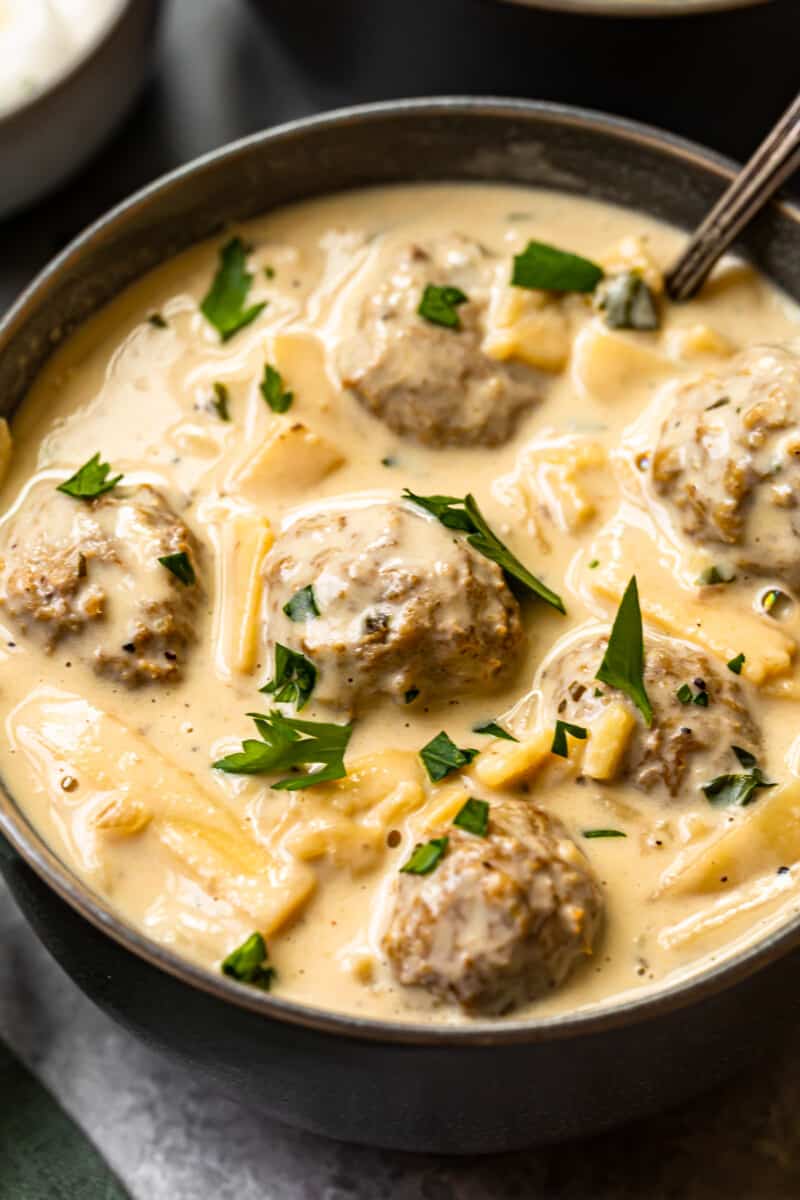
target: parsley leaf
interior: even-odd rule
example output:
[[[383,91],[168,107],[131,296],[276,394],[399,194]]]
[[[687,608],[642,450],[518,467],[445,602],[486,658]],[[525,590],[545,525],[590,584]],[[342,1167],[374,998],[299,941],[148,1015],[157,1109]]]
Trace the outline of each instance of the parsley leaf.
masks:
[[[429,777],[432,782],[437,782],[452,772],[468,765],[478,753],[477,749],[467,748],[461,749],[454,744],[445,731],[442,731],[421,749],[420,755]]]
[[[312,585],[308,585],[295,593],[283,607],[283,611],[288,618],[295,622],[301,622],[311,619],[320,615],[316,602]]]
[[[281,374],[269,364],[265,364],[263,377],[260,385],[260,390],[266,402],[275,413],[285,413],[290,407],[294,398],[294,392],[285,389]]]
[[[294,771],[301,765],[315,765],[318,769],[284,778],[271,785],[275,789],[292,791],[345,777],[344,757],[352,732],[353,724],[339,725],[288,718],[274,708],[268,715],[250,713],[262,740],[248,739],[243,741],[241,751],[227,756],[213,763],[213,767],[228,773],[241,774],[258,774],[272,772]]]
[[[746,660],[745,654],[740,652],[740,653],[730,660],[728,661],[727,666],[734,674],[739,675]]]
[[[476,836],[486,837],[488,831],[489,817],[489,802],[473,797],[469,797],[454,818],[453,824],[457,827]]]
[[[644,684],[644,648],[642,622],[636,577],[632,576],[626,588],[616,616],[603,660],[595,678],[621,691],[631,699],[641,713],[648,727],[652,726],[653,712]]]
[[[404,873],[420,875],[425,875],[432,872],[446,852],[449,839],[446,836],[432,839],[426,843],[418,845],[407,862],[399,870]]]
[[[57,487],[58,491],[79,499],[93,499],[112,490],[122,479],[124,475],[120,474],[108,480],[110,468],[109,463],[101,463],[99,451],[90,459],[72,476]]]
[[[749,805],[755,798],[755,793],[758,789],[776,787],[777,783],[766,780],[758,766],[753,765],[752,770],[741,774],[722,774],[701,787],[702,791],[713,805]]]
[[[732,744],[731,748],[742,766],[748,769],[755,766],[757,762],[756,757],[750,751]]]
[[[473,496],[469,494],[464,498],[437,495],[422,497],[405,488],[402,497],[433,514],[445,527],[466,533],[468,543],[485,557],[497,563],[503,570],[509,582],[516,583],[548,603],[562,613],[566,612],[562,599],[529,571],[495,535],[486,522]]]
[[[228,955],[222,964],[222,973],[240,982],[253,985],[268,992],[275,974],[274,968],[268,965],[268,952],[262,934],[255,932],[244,943]]]
[[[303,655],[278,643],[275,647],[275,662],[273,679],[260,689],[261,693],[272,694],[277,703],[294,703],[298,712],[304,707],[313,692],[317,677],[317,670],[313,663]]]
[[[456,308],[469,299],[458,287],[442,286],[428,284],[425,289],[417,311],[419,315],[431,323],[458,331],[461,327],[461,322]]]
[[[599,828],[597,829],[582,830],[582,836],[587,839],[598,838],[624,838],[628,835],[622,831],[610,828],[606,829]]]
[[[231,420],[229,408],[229,392],[227,386],[223,383],[218,381],[213,383],[213,387],[214,395],[211,402],[220,420],[227,422]]]
[[[584,727],[556,719],[555,729],[551,747],[551,753],[567,759],[568,755],[567,734],[579,740],[585,740],[587,736],[587,731]]]
[[[702,790],[711,803],[717,805],[725,805],[738,804],[743,807],[753,802],[757,789],[776,787],[776,783],[766,780],[757,764],[757,760],[754,754],[746,749],[732,744],[732,750],[745,772],[741,774],[726,774],[719,776],[702,786]]]
[[[628,329],[642,331],[651,331],[659,328],[659,317],[653,293],[640,275],[633,271],[628,271],[609,278],[598,291],[595,303],[597,308],[603,312],[605,322],[611,329]]]
[[[489,720],[472,726],[472,731],[476,733],[512,741],[517,742],[519,739],[503,728],[497,722]]]
[[[256,319],[265,307],[264,302],[245,308],[245,302],[252,283],[253,276],[246,268],[247,251],[240,238],[234,237],[221,249],[219,265],[209,290],[201,303],[200,308],[204,316],[218,331],[223,342],[229,340],[233,335]]]
[[[403,498],[426,510],[439,520],[441,524],[448,528],[471,534],[476,533],[476,528],[468,513],[464,510],[465,500],[457,497],[442,495],[421,496],[413,493],[406,487],[403,492]]]
[[[524,251],[514,257],[511,285],[529,289],[562,292],[592,292],[603,277],[604,271],[590,260],[537,241],[529,241]]]
[[[680,703],[685,705],[691,703],[693,699],[693,694],[690,686],[688,683],[684,683],[676,690],[676,696]]]
[[[196,574],[192,563],[188,555],[184,552],[178,552],[165,556],[159,557],[158,562],[174,575],[184,586],[193,586],[196,582]]]

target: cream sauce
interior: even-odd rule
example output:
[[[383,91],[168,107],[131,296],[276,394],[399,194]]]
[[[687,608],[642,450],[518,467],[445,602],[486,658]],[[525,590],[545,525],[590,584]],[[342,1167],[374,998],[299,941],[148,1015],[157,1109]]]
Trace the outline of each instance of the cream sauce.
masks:
[[[682,235],[639,214],[569,196],[505,186],[444,186],[362,191],[290,207],[243,227],[254,282],[247,303],[269,302],[259,318],[224,344],[197,308],[217,267],[218,242],[201,245],[145,277],[78,332],[48,363],[13,423],[14,450],[3,494],[5,544],[31,494],[54,487],[96,451],[131,483],[157,486],[205,545],[204,600],[184,680],[132,690],[96,676],[68,638],[50,654],[1,611],[0,684],[8,736],[0,751],[0,768],[14,795],[56,852],[135,927],[212,970],[257,927],[266,934],[280,994],[319,1006],[385,1018],[463,1020],[457,1011],[393,984],[379,948],[392,881],[433,812],[461,787],[457,779],[431,789],[415,753],[444,727],[458,746],[488,746],[472,725],[502,715],[521,739],[539,728],[537,670],[578,628],[613,617],[621,588],[635,570],[644,605],[660,606],[653,619],[691,631],[708,618],[721,657],[741,633],[753,647],[743,681],[765,737],[764,772],[786,782],[798,771],[793,653],[800,620],[794,611],[780,624],[754,610],[755,582],[699,596],[693,580],[709,559],[673,532],[636,465],[659,429],[663,384],[723,361],[730,351],[759,341],[788,343],[800,333],[797,308],[747,267],[728,261],[691,305],[666,308],[660,333],[610,332],[588,304],[572,296],[559,307],[556,335],[568,338],[565,367],[544,372],[543,400],[523,417],[511,442],[493,450],[422,447],[393,434],[336,383],[335,350],[361,289],[380,279],[393,252],[410,241],[459,231],[508,259],[532,237],[614,266],[646,251],[654,280],[679,247]],[[396,499],[405,486],[420,494],[475,494],[492,528],[567,602],[567,618],[538,603],[522,607],[528,645],[501,692],[409,708],[378,698],[356,720],[347,762],[383,752],[348,787],[294,794],[272,791],[263,778],[223,774],[209,765],[254,734],[245,714],[269,706],[257,691],[272,675],[257,548],[295,519],[304,506],[343,497]],[[767,792],[748,810],[714,809],[694,790],[671,801],[616,784],[577,783],[569,764],[555,761],[531,778],[526,793],[562,819],[595,867],[606,897],[605,931],[595,953],[559,991],[529,1009],[541,1015],[596,1005],[698,968],[797,908],[795,859],[761,862],[734,893],[664,887],[680,866],[766,803]],[[257,387],[267,360],[278,368],[295,398],[287,415],[272,414]],[[312,697],[303,717],[341,721],[343,710]],[[211,848],[190,829],[193,806],[220,835]],[[228,387],[231,421],[221,422],[211,402],[216,381]],[[611,825],[627,838],[585,840],[580,831]],[[759,646],[779,664],[757,678]],[[168,795],[175,800],[169,813],[147,813]],[[269,868],[253,863],[266,848]],[[157,311],[167,327],[147,321]]]

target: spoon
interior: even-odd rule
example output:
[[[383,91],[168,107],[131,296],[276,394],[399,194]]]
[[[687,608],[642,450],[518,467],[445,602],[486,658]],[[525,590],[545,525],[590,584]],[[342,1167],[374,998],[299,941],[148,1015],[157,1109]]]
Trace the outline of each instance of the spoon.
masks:
[[[784,181],[800,163],[800,95],[798,95],[691,237],[683,252],[666,275],[665,283],[668,295],[675,301],[688,300],[698,291],[716,262],[729,247],[742,228],[750,221]]]

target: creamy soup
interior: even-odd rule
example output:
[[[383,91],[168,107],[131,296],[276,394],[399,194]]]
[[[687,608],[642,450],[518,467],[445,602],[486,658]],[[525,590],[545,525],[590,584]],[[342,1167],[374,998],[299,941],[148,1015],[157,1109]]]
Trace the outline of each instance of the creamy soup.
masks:
[[[498,186],[440,186],[364,190],[286,208],[188,252],[138,282],[69,340],[49,361],[12,424],[3,494],[0,682],[6,731],[0,756],[3,779],[55,852],[129,923],[189,960],[288,998],[373,1017],[448,1021],[573,1011],[652,988],[717,959],[794,911],[800,858],[796,567],[800,389],[798,309],[746,265],[728,260],[693,303],[673,307],[664,299],[662,271],[681,245],[682,235],[637,213],[555,193]]]

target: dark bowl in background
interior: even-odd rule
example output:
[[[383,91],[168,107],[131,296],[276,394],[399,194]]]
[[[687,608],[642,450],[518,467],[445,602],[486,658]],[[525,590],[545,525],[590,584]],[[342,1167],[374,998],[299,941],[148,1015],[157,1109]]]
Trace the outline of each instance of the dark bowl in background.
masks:
[[[592,15],[629,18],[634,16],[649,18],[691,16],[706,12],[722,12],[769,2],[769,0],[502,0],[502,2],[535,8]]]
[[[129,926],[60,862],[32,828],[12,795],[1,792],[0,866],[16,900],[45,945],[90,997],[131,1031],[202,1070],[245,1102],[292,1124],[337,1138],[410,1150],[456,1153],[492,1152],[588,1134],[676,1103],[744,1066],[796,1021],[800,1011],[799,917],[719,965],[641,998],[559,1018],[478,1022],[462,1027],[384,1023],[334,1014],[254,991],[187,963]],[[69,246],[31,286],[0,325],[0,409],[11,415],[54,346],[132,280],[178,251],[234,222],[297,199],[362,185],[420,180],[498,180],[557,188],[638,208],[681,227],[693,226],[730,181],[733,165],[702,149],[646,127],[583,111],[526,102],[460,98],[392,103],[316,117],[253,136],[176,171],[114,210]],[[786,291],[800,300],[800,209],[776,202],[753,223],[739,247]]]

